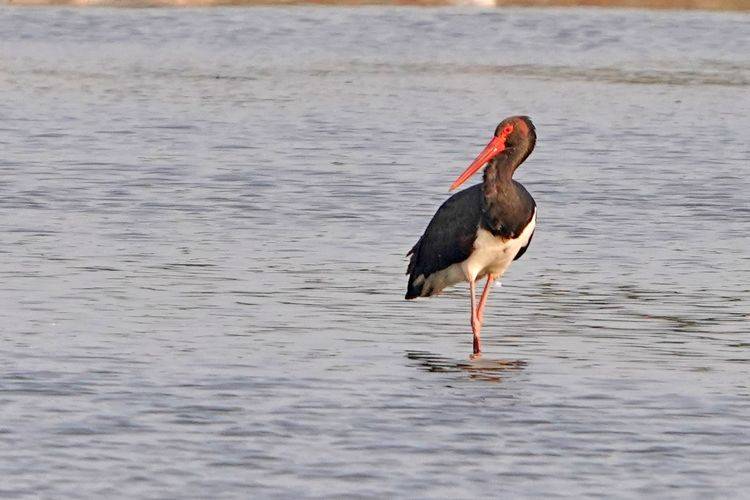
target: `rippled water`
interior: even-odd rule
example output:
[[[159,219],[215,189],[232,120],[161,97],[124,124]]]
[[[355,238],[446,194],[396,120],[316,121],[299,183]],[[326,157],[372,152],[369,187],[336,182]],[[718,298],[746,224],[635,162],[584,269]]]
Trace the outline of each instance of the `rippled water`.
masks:
[[[581,496],[738,497],[750,487],[750,210],[749,151],[750,19],[747,15],[642,11],[278,8],[195,10],[1,9],[0,14],[0,346],[0,495],[15,497],[216,498],[350,496],[372,497]],[[533,116],[538,130],[537,150],[516,174],[540,204],[535,241],[491,295],[483,334],[486,354],[472,362],[466,286],[427,301],[404,302],[406,252],[421,233],[454,178],[482,147],[501,118],[518,112]]]

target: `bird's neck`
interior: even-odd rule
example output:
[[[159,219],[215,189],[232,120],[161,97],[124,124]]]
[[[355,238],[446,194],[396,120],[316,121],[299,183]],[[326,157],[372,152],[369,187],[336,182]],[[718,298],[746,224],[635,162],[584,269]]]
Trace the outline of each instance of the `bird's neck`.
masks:
[[[518,166],[522,163],[526,156],[525,148],[509,148],[493,159],[484,170],[483,179],[483,188],[486,199],[492,199],[501,196],[508,190],[513,188],[512,176]]]

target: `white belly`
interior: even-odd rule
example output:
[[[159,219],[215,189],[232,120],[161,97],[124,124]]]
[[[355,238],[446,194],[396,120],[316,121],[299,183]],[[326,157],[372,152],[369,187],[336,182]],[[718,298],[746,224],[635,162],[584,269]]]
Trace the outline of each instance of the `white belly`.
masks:
[[[524,229],[519,237],[511,240],[504,240],[493,235],[489,231],[479,228],[472,252],[469,258],[462,262],[454,264],[430,275],[424,288],[431,295],[437,293],[447,287],[463,281],[475,280],[490,274],[497,278],[501,276],[506,271],[521,248],[527,245],[535,227],[536,221],[536,210],[530,222]],[[426,279],[420,275],[415,282],[419,284]]]
[[[468,259],[460,264],[467,280],[475,280],[489,274],[495,277],[500,277],[510,265],[520,249],[527,245],[535,227],[536,219],[536,210],[530,222],[516,239],[504,240],[493,235],[489,231],[479,228],[474,245],[474,250]]]

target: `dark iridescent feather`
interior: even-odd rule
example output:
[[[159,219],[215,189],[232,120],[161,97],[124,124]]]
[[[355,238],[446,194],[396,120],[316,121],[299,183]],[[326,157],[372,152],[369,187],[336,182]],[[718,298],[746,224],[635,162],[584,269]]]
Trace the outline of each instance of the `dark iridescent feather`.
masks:
[[[464,261],[471,253],[481,217],[482,201],[482,185],[478,184],[457,193],[444,202],[433,217],[424,233],[417,243],[407,255],[412,255],[406,273],[410,275],[406,299],[414,298],[421,295],[423,282],[418,285],[414,283],[415,279],[421,275],[426,277],[435,272],[446,268],[453,264]]]
[[[475,185],[452,196],[440,207],[433,217],[423,235],[407,255],[412,255],[406,271],[410,275],[405,299],[412,299],[423,295],[423,287],[427,281],[414,282],[420,276],[427,278],[432,274],[467,259],[472,253],[478,229],[482,227],[498,237],[506,239],[518,237],[529,222],[533,216],[536,204],[533,199],[521,184],[513,181],[511,192],[502,198],[506,203],[487,203],[481,184]],[[520,258],[528,248],[528,244],[520,249],[514,260]],[[428,290],[424,295],[430,295],[432,291]]]

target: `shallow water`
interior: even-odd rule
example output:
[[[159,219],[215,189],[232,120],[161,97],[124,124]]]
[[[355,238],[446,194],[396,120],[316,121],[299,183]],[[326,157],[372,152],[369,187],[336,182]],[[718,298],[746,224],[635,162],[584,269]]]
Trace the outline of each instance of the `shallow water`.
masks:
[[[741,14],[657,13],[645,11],[283,8],[192,10],[0,9],[0,314],[0,451],[0,496],[35,498],[92,497],[184,498],[313,497],[638,496],[738,497],[750,487],[750,214],[748,168],[750,136],[750,17]],[[472,362],[466,286],[426,301],[404,302],[406,254],[446,195],[449,184],[486,142],[499,119],[520,112],[534,117],[538,132],[537,149],[516,175],[538,201],[539,223],[531,247],[492,292],[486,316],[483,358]]]

